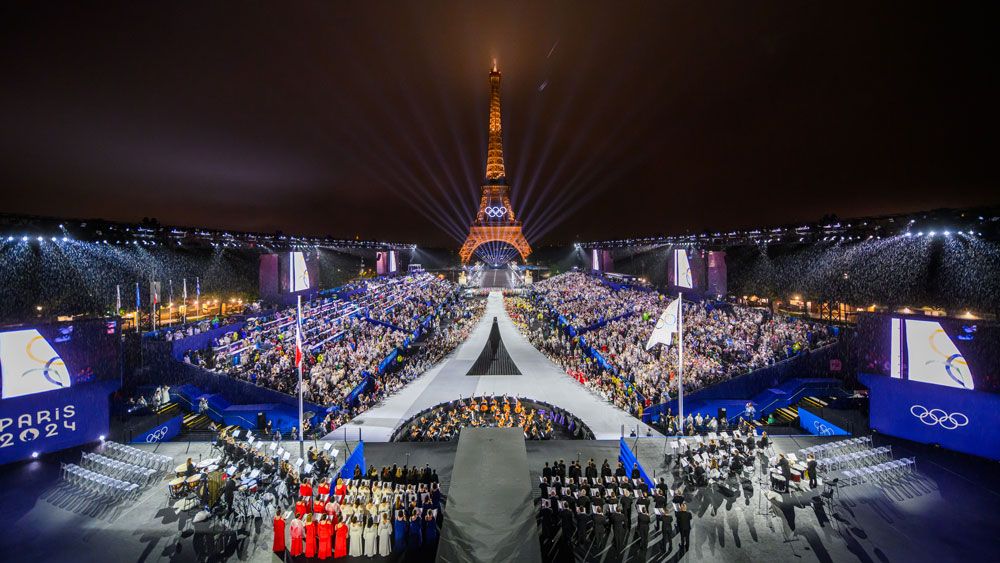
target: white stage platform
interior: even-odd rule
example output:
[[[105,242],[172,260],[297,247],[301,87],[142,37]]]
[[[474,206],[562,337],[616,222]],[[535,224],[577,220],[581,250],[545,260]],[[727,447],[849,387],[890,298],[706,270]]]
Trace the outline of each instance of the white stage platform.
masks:
[[[330,434],[329,439],[344,438],[357,441],[359,428],[362,440],[376,442],[389,441],[394,430],[402,423],[426,408],[462,397],[505,394],[544,401],[569,411],[584,422],[594,433],[597,439],[618,439],[624,426],[626,435],[638,426],[639,435],[645,435],[648,427],[633,416],[619,409],[568,376],[524,338],[513,324],[503,307],[502,293],[495,291],[488,296],[487,308],[482,320],[468,339],[451,354],[401,391]],[[493,317],[497,317],[502,338],[508,352],[523,375],[517,376],[465,376],[485,345],[492,323]],[[663,436],[654,429],[653,435]]]

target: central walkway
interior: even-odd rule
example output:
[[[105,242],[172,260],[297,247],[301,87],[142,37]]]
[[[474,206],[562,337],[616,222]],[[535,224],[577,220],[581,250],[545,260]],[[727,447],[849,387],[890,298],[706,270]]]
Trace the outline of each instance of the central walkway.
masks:
[[[638,426],[640,435],[645,435],[648,427],[629,414],[619,409],[568,376],[521,335],[504,309],[501,292],[495,291],[490,293],[483,318],[466,341],[451,354],[401,391],[330,434],[328,439],[342,438],[357,439],[360,428],[362,440],[377,442],[389,441],[394,430],[402,423],[426,408],[463,397],[504,394],[539,400],[569,411],[585,423],[594,432],[596,439],[618,439],[624,426],[626,435]],[[497,317],[502,339],[510,356],[523,375],[473,376],[466,375],[486,343],[494,317]],[[663,436],[654,430],[653,435]]]

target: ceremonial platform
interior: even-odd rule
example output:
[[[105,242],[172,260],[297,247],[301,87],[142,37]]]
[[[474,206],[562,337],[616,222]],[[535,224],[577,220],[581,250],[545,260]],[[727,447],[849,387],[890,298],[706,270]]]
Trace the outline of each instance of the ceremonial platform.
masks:
[[[362,439],[366,441],[389,441],[396,428],[424,409],[462,397],[498,395],[507,395],[539,400],[568,411],[584,422],[598,439],[616,439],[638,427],[638,435],[645,435],[648,428],[656,437],[660,434],[608,402],[567,375],[525,339],[516,328],[504,308],[501,292],[493,291],[489,296],[483,319],[468,339],[454,352],[398,393],[328,435],[326,439]],[[507,352],[522,375],[482,376],[466,375],[487,343],[494,317],[497,318],[499,330]]]

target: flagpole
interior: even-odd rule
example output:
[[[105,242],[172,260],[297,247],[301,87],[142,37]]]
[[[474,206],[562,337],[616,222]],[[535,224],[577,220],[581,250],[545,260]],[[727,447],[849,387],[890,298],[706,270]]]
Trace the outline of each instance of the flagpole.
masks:
[[[681,435],[684,436],[684,427],[683,386],[683,306],[682,293],[678,292],[678,335],[679,339],[678,346],[678,382],[679,414]]]
[[[302,364],[304,360],[304,352],[301,359],[298,362],[298,417],[299,424],[298,426],[299,434],[300,458],[304,459],[303,400],[303,373]],[[301,339],[300,335],[301,331],[301,295],[297,295],[297,322],[296,326],[297,336],[296,347],[301,346]]]

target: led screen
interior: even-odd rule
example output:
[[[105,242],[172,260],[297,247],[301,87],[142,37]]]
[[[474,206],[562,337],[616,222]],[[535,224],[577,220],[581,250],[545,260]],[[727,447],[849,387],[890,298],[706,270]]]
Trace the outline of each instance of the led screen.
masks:
[[[862,372],[888,376],[893,378],[970,391],[1000,392],[998,381],[998,369],[1000,354],[1000,328],[995,324],[972,319],[936,318],[873,314],[862,316],[858,324],[858,338]]]
[[[291,252],[289,255],[289,272],[290,278],[289,287],[291,292],[296,292],[306,290],[311,288],[309,272],[306,266],[305,255],[301,252]]]
[[[675,283],[677,287],[690,289],[694,288],[694,283],[691,266],[688,256],[687,251],[683,249],[676,249],[674,252],[674,274]]]

